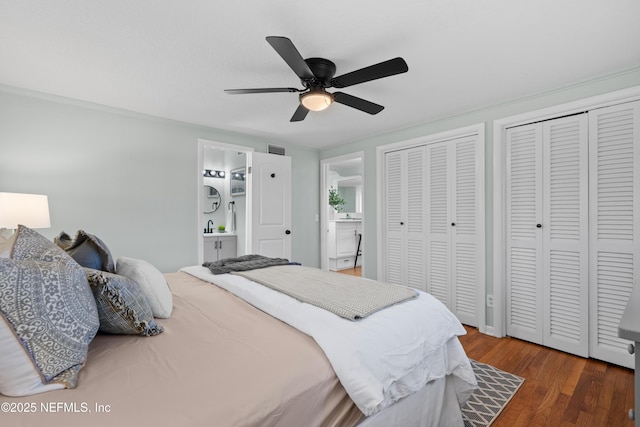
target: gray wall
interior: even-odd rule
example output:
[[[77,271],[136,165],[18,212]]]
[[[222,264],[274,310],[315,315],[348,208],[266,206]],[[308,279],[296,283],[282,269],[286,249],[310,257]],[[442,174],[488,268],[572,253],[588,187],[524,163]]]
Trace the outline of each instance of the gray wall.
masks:
[[[267,142],[239,134],[166,120],[57,97],[33,93],[9,87],[0,87],[0,192],[48,194],[52,228],[36,230],[50,239],[63,231],[75,236],[76,230],[82,229],[103,239],[114,255],[146,259],[164,272],[176,271],[179,267],[197,264],[197,233],[202,231],[198,223],[197,200],[200,190],[197,160],[198,138],[253,147],[259,152],[266,152]],[[319,151],[287,146],[277,141],[267,141],[285,147],[292,158],[293,189],[292,250],[295,260],[309,266],[319,266],[319,228],[315,218],[318,212],[319,164]]]
[[[364,152],[365,159],[363,179],[365,185],[364,204],[365,226],[364,235],[366,235],[364,252],[366,259],[365,275],[370,278],[377,279],[377,203],[378,189],[376,185],[376,147],[397,142],[484,122],[486,143],[485,155],[486,257],[486,277],[487,293],[493,294],[493,193],[493,167],[493,121],[502,118],[543,108],[561,104],[629,87],[640,85],[640,67],[625,72],[600,78],[521,99],[498,105],[467,112],[417,126],[355,142],[322,150],[320,154],[321,159],[329,158],[360,151]],[[488,309],[488,324],[492,325],[492,311]]]

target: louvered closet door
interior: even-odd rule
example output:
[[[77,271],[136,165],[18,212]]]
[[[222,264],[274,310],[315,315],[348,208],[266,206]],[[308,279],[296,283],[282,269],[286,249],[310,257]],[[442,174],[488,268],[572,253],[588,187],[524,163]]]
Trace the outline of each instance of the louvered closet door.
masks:
[[[542,345],[543,332],[542,313],[543,296],[542,289],[542,234],[537,226],[542,223],[542,123],[506,129],[506,252],[507,335],[520,338]]]
[[[452,268],[450,236],[451,232],[450,225],[452,214],[450,204],[450,196],[452,189],[451,169],[448,146],[446,142],[442,142],[427,145],[427,186],[426,197],[429,202],[427,207],[428,211],[427,228],[427,257],[426,262],[427,284],[427,291],[447,306],[450,310],[453,308],[451,292],[451,272]]]
[[[479,224],[479,212],[483,205],[480,198],[483,193],[478,187],[484,184],[483,151],[484,147],[478,143],[476,135],[468,137],[457,139],[450,148],[454,173],[452,209],[452,242],[453,286],[452,293],[454,314],[464,323],[471,326],[478,326],[478,288],[484,278],[479,276],[484,272],[480,267],[484,264],[484,240],[479,234],[484,224]],[[484,304],[484,299],[480,298],[480,303]]]
[[[543,341],[544,345],[585,357],[589,355],[588,346],[588,153],[588,118],[586,114],[582,114],[543,122],[543,217],[541,230],[543,238]]]
[[[385,168],[385,189],[384,193],[385,199],[384,207],[385,217],[385,227],[386,243],[383,248],[386,264],[384,281],[399,284],[403,282],[403,228],[401,223],[403,222],[403,211],[402,206],[404,187],[403,181],[407,179],[403,171],[403,155],[401,151],[386,153],[384,166]]]
[[[427,231],[427,291],[444,303],[463,323],[473,326],[478,325],[478,287],[481,282],[479,266],[485,261],[478,256],[484,248],[478,235],[481,224],[477,223],[481,204],[479,198],[481,193],[477,186],[483,183],[482,169],[478,163],[482,158],[482,147],[477,140],[476,135],[431,144],[427,146]]]
[[[424,167],[425,161],[425,147],[418,147],[406,150],[407,168],[407,181],[406,218],[405,222],[406,236],[406,285],[422,290],[426,290],[425,275],[425,239],[425,179],[426,172]]]
[[[618,338],[618,324],[634,284],[640,286],[640,189],[640,102],[634,102],[596,110],[590,112],[590,263],[590,354],[594,357],[632,368],[634,358],[627,353],[627,341]]]
[[[507,308],[508,320],[507,333],[512,336],[583,356],[588,356],[588,121],[586,115],[578,115],[509,129],[507,133]]]
[[[416,147],[385,154],[385,220],[386,244],[384,248],[386,263],[386,281],[425,290],[425,197],[424,193],[425,181],[425,147]]]

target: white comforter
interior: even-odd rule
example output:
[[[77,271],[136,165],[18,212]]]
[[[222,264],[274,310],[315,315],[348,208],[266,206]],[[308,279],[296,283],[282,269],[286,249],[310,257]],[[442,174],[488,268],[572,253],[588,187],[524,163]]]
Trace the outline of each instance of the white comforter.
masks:
[[[312,305],[300,302],[288,296],[242,277],[230,274],[214,275],[205,267],[193,266],[180,269],[201,279],[215,284],[231,292],[257,308],[313,337],[327,356],[344,388],[361,411],[368,417],[402,398],[422,388],[427,382],[452,374],[460,378],[465,385],[463,395],[458,398],[464,401],[476,384],[472,368],[458,340],[451,338],[467,333],[459,321],[446,307],[431,295],[421,292],[416,299],[384,309],[358,321],[350,321]]]

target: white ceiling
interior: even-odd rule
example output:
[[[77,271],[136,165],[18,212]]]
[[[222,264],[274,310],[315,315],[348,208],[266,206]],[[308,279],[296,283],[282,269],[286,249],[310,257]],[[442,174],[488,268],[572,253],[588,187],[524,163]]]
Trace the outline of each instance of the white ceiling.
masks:
[[[357,140],[468,111],[540,93],[583,81],[640,66],[640,0],[327,0],[319,2],[286,0],[215,1],[211,0],[0,0],[0,84],[12,86],[256,136],[270,143],[291,143],[320,148]],[[341,90],[387,107],[375,117],[336,103],[324,112],[310,113],[304,122],[289,123],[298,102],[296,93],[229,95],[222,91],[227,88],[302,87],[295,75],[265,40],[270,35],[289,37],[304,57],[326,57],[337,64],[336,76],[401,55],[410,66],[407,73],[346,88]]]

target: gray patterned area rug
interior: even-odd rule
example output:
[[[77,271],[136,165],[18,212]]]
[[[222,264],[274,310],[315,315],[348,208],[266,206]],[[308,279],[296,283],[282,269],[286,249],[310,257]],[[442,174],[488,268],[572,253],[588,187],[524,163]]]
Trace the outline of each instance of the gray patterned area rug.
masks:
[[[478,387],[462,408],[463,416],[465,427],[484,427],[489,426],[498,416],[518,390],[525,379],[498,369],[492,366],[471,360],[471,364],[477,379]]]

